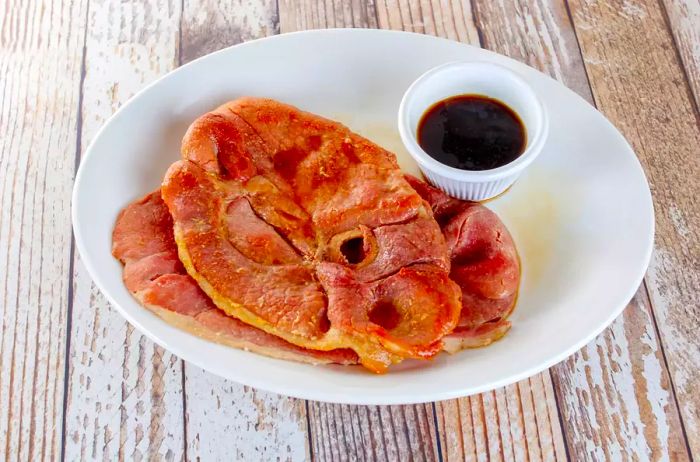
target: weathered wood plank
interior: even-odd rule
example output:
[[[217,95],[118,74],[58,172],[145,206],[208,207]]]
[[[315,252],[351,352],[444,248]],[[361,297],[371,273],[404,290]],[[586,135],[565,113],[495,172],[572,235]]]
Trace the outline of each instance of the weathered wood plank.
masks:
[[[573,357],[557,367],[554,376],[561,399],[561,410],[564,420],[568,423],[567,432],[571,454],[582,460],[624,459],[661,460],[665,458],[675,461],[688,460],[688,454],[668,374],[652,319],[648,298],[642,289],[619,319],[603,334]]]
[[[697,109],[700,105],[700,0],[663,0],[671,30],[675,39],[675,43],[683,63],[690,88],[693,93]]]
[[[591,94],[574,31],[569,19],[565,3],[559,0],[501,0],[489,1],[477,0],[473,4],[477,21],[476,26],[482,33],[482,46],[523,62],[555,78],[590,102]]]
[[[561,434],[553,387],[547,374],[539,374],[528,379],[500,389],[467,398],[436,403],[436,407],[444,460],[566,460],[566,452]]]
[[[439,460],[432,405],[428,404],[407,406],[356,406],[309,402],[311,438],[314,458],[318,460],[339,461],[412,460]]]
[[[86,2],[82,1],[17,1],[0,3],[0,173],[0,375],[0,460],[58,460],[61,450],[67,312],[69,306],[71,245],[70,200],[76,142],[76,134]]]
[[[180,460],[184,454],[181,362],[143,336],[124,320],[104,299],[76,254],[74,277],[73,310],[67,397],[65,455],[68,460],[102,459],[107,460],[125,459],[130,460],[151,459]],[[134,93],[174,67],[177,62],[177,49],[180,15],[180,2],[173,0],[132,1],[128,2],[108,0],[90,2],[85,45],[85,71],[82,106],[81,150],[85,150],[97,131],[110,115]]]
[[[192,365],[185,364],[185,375],[187,457],[196,460],[305,460],[309,450],[305,402],[249,388],[215,376]],[[279,29],[276,2],[272,0],[233,1],[226,4],[214,1],[202,2],[185,2],[182,23],[181,59],[183,63],[217,50],[243,41],[278,33]]]
[[[331,0],[304,1],[286,0],[280,0],[279,5],[280,32],[288,32],[311,29],[345,27],[362,27],[377,28],[377,21],[373,0],[351,0],[335,3]]]
[[[309,458],[305,402],[242,386],[209,373],[189,364],[185,364],[185,389],[187,400],[187,457],[194,460],[279,460],[300,461]]]
[[[228,2],[219,2],[211,0],[201,2],[193,1],[184,1],[183,19],[181,29],[180,64],[184,64],[203,55],[249,40],[279,33],[279,25],[276,2],[272,0],[236,0]]]
[[[565,432],[571,455],[581,459],[597,460],[607,451],[621,450],[616,455],[623,458],[646,453],[650,457],[682,449],[682,428],[675,407],[661,348],[657,341],[653,320],[644,309],[645,291],[643,285],[638,296],[628,309],[630,313],[620,318],[596,340],[566,361],[552,369],[566,427]],[[484,46],[530,64],[564,83],[590,102],[593,100],[574,30],[564,2],[550,0],[501,1],[475,1],[477,24],[482,32]],[[645,348],[639,349],[639,338],[645,339]],[[591,420],[590,416],[598,414],[599,421]],[[598,370],[601,374],[591,374],[590,370]],[[639,388],[629,386],[633,383],[639,384]]]
[[[630,3],[621,1],[603,2],[571,0],[570,7],[594,97],[599,108],[617,125],[633,146],[646,172],[651,186],[656,216],[656,247],[646,279],[650,299],[667,361],[692,457],[700,458],[700,360],[697,333],[700,328],[700,211],[696,200],[700,192],[700,151],[700,126],[691,95],[687,90],[682,64],[673,50],[674,44],[659,3],[651,0]]]
[[[377,0],[376,8],[379,27],[384,29],[403,30],[434,35],[475,45],[479,44],[478,31],[476,27],[469,1],[455,0]]]

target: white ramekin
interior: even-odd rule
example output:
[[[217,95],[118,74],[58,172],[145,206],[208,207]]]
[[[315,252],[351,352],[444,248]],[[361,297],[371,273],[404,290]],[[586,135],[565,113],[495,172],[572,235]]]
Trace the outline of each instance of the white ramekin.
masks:
[[[494,197],[506,190],[532,162],[541,151],[548,133],[548,120],[543,104],[527,83],[515,72],[503,66],[485,62],[454,62],[435,67],[418,78],[408,89],[404,95],[399,108],[398,127],[401,138],[409,153],[416,161],[423,173],[432,184],[454,197],[467,200],[480,201]],[[464,94],[475,94],[487,96],[501,101],[510,107],[519,115],[526,129],[527,143],[524,151],[518,158],[506,165],[494,169],[479,171],[467,171],[444,165],[427,154],[419,145],[417,139],[417,128],[423,113],[434,104],[449,97]]]

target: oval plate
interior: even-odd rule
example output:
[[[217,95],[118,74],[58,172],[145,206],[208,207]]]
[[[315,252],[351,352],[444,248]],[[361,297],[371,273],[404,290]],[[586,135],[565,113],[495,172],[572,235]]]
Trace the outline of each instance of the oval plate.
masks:
[[[82,260],[98,287],[125,318],[157,343],[186,360],[216,374],[250,386],[300,398],[354,404],[391,404],[425,402],[469,395],[509,384],[534,374],[562,360],[589,342],[619,315],[640,284],[650,258],[654,226],[651,194],[637,157],[619,132],[587,102],[554,80],[519,62],[472,46],[423,35],[392,31],[339,29],[312,31],[276,36],[235,46],[203,57],[168,74],[136,95],[110,119],[93,141],[81,163],[74,187],[72,216],[76,241]],[[277,360],[211,343],[176,329],[141,307],[131,296],[122,282],[122,266],[111,255],[111,233],[117,214],[129,202],[158,187],[167,166],[179,157],[180,140],[193,119],[226,101],[245,95],[271,97],[340,121],[397,154],[404,170],[418,171],[400,143],[396,127],[397,109],[403,93],[413,80],[432,66],[455,60],[496,62],[521,74],[541,97],[552,120],[544,152],[508,192],[487,204],[498,213],[510,229],[521,254],[523,274],[519,300],[511,319],[514,327],[504,339],[491,346],[450,355],[444,354],[429,362],[408,361],[377,377],[360,367],[313,366]]]

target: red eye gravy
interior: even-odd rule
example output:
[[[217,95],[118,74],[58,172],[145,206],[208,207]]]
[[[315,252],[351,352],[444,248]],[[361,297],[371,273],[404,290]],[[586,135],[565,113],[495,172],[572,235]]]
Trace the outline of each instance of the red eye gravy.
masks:
[[[517,114],[505,104],[495,99],[480,95],[469,94],[450,97],[434,104],[423,115],[418,126],[418,143],[427,154],[445,165],[464,170],[488,170],[503,166],[511,162],[523,153],[526,145],[526,133],[524,125]]]

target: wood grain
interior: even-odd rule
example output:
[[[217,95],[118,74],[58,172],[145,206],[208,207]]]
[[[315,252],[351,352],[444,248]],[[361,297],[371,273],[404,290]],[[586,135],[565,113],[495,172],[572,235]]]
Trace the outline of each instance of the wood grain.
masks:
[[[359,460],[368,461],[388,461],[403,460],[434,461],[439,459],[439,452],[435,438],[436,432],[432,405],[371,406],[338,405],[323,403],[309,402],[309,427],[314,459],[326,461],[349,461]]]
[[[436,406],[443,458],[447,461],[468,460],[567,460],[565,444],[561,433],[558,413],[552,384],[547,374],[539,374],[528,379],[500,389],[467,398],[438,402]]]
[[[670,28],[673,34],[676,46],[683,64],[688,83],[695,99],[696,111],[700,106],[700,0],[663,0]]]
[[[700,359],[697,336],[700,325],[700,211],[696,200],[700,192],[700,151],[700,126],[692,98],[685,86],[682,65],[673,49],[674,44],[659,3],[651,0],[632,3],[618,1],[602,3],[582,0],[573,0],[569,4],[595,100],[598,106],[623,133],[633,146],[646,172],[652,191],[656,216],[656,233],[655,250],[646,280],[655,319],[664,349],[677,400],[673,405],[678,405],[692,458],[700,458]]]
[[[196,460],[303,460],[307,458],[309,451],[305,402],[249,388],[215,376],[193,365],[185,364],[185,375],[187,457]],[[213,1],[185,3],[182,19],[181,59],[183,63],[208,53],[243,41],[278,33],[279,29],[276,3],[272,0],[249,0],[223,3]]]
[[[66,428],[65,455],[68,460],[100,459],[105,460],[127,460],[149,459],[180,460],[184,453],[184,434],[181,362],[142,335],[108,304],[93,283],[77,254],[75,260],[70,362],[66,403]],[[109,116],[134,93],[176,65],[180,15],[180,3],[173,0],[126,1],[107,0],[90,2],[85,43],[85,74],[82,89],[81,148],[83,152]]]
[[[330,0],[302,1],[294,0],[280,0],[279,5],[280,32],[290,32],[311,29],[344,27],[377,28],[377,21],[373,0],[352,0],[337,2]]]
[[[573,27],[569,19],[566,4],[560,0],[497,0],[491,1],[475,0],[473,4],[476,26],[481,32],[482,46],[525,63],[551,76],[576,92],[586,100],[592,101],[590,90]]]
[[[180,64],[184,64],[203,55],[249,40],[279,33],[279,29],[276,2],[272,0],[236,0],[225,2],[207,1],[183,1],[184,8],[181,29]]]
[[[556,368],[553,374],[561,397],[561,410],[564,420],[569,423],[568,433],[570,450],[578,459],[590,461],[620,459],[663,460],[683,461],[689,458],[685,444],[682,426],[675,404],[675,399],[657,336],[653,326],[651,311],[646,294],[643,290],[638,293],[619,319],[592,343]]]
[[[277,460],[300,461],[309,458],[305,402],[243,386],[216,376],[187,363],[185,389],[187,400],[187,457],[194,460]]]
[[[57,460],[61,454],[66,332],[70,293],[69,281],[71,249],[70,200],[76,142],[76,133],[86,1],[63,2],[58,0],[41,3],[22,1],[0,2],[0,229],[0,460]]]
[[[438,36],[476,45],[479,44],[478,30],[475,25],[470,2],[462,0],[377,0],[376,8],[379,27],[385,29],[402,30]]]

